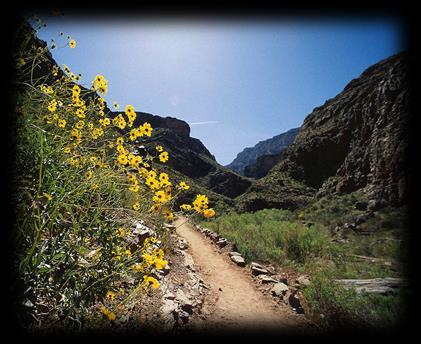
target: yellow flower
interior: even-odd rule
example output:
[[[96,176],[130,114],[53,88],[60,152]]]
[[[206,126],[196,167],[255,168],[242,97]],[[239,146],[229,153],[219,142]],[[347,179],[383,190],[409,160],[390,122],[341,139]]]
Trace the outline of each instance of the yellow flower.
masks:
[[[162,204],[168,201],[168,199],[166,193],[163,191],[161,190],[156,192],[152,199],[153,199],[154,202],[160,203]]]
[[[124,254],[128,255],[126,256],[131,256],[132,254],[130,249],[126,249],[124,252]]]
[[[58,122],[58,126],[61,128],[64,128],[66,125],[66,120],[62,119],[61,118]]]
[[[202,212],[206,209],[208,208],[208,198],[204,195],[199,195],[201,194],[197,195],[195,200],[193,202],[194,209],[198,212]]]
[[[214,216],[215,215],[215,211],[211,208],[204,210],[204,212],[203,213],[206,218],[209,218]]]
[[[114,321],[116,319],[116,315],[112,312],[103,306],[100,309],[103,314],[109,319],[107,320]]]
[[[72,89],[72,94],[75,95],[80,95],[81,91],[80,87],[78,85],[74,85]]]
[[[91,179],[93,176],[93,172],[91,171],[87,171],[86,173],[85,171],[85,176],[87,180]]]
[[[155,212],[159,212],[161,208],[161,204],[157,203],[158,204],[154,204],[151,208],[151,210]]]
[[[168,181],[169,177],[167,173],[160,173],[159,178],[160,181]]]
[[[127,156],[123,154],[120,154],[118,157],[117,162],[122,165],[126,165],[128,162]]]
[[[76,42],[73,38],[71,41],[70,39],[69,46],[69,47],[73,49],[74,48],[76,47]]]
[[[43,193],[43,196],[48,200],[46,201],[51,201],[53,197],[49,194],[47,193]]]
[[[152,133],[152,129],[151,125],[147,122],[145,122],[142,127],[143,127],[143,131],[144,135],[148,136],[149,137],[150,137]]]
[[[192,208],[190,204],[182,204],[180,207],[180,209],[188,211],[192,209],[190,208]]]
[[[82,119],[86,117],[83,110],[84,109],[78,108],[75,113],[77,117],[82,118]]]
[[[135,211],[136,209],[136,211],[140,209],[140,203],[139,202],[135,202],[132,206]]]
[[[166,260],[161,259],[157,258],[154,261],[154,263],[156,267],[158,270],[162,270],[166,266],[168,265],[168,261]]]
[[[65,149],[64,147],[64,153],[69,154],[71,153],[71,148],[70,147],[66,147]]]
[[[163,147],[161,145],[157,145],[159,146],[156,146],[156,150],[159,152],[162,152],[163,151]]]
[[[125,229],[122,227],[121,227],[117,229],[116,234],[121,237],[123,238],[125,235]]]
[[[187,190],[191,187],[184,182],[184,181],[181,181],[178,186],[178,187],[183,190]]]
[[[103,94],[106,94],[108,90],[108,84],[107,80],[105,80],[104,76],[100,75],[97,75],[94,80],[93,83],[93,88],[99,92]]]
[[[119,104],[115,101],[113,102],[113,106],[116,110],[117,109],[119,108]]]
[[[131,185],[129,188],[130,191],[137,193],[139,190],[139,186],[137,185]]]
[[[159,283],[154,277],[148,276],[144,276],[144,282],[147,286],[151,285],[153,289],[155,289],[159,288],[160,284]]]
[[[174,217],[173,213],[169,210],[168,209],[164,211],[164,215],[167,220],[172,220]]]
[[[157,189],[159,188],[159,184],[158,180],[154,179],[156,178],[149,177],[146,181],[146,185],[148,185],[149,186],[151,190]]]
[[[118,139],[117,137],[116,144],[119,145],[123,145],[124,141],[124,138],[123,137],[119,137]]]
[[[110,300],[114,300],[115,298],[115,293],[111,291],[107,291],[106,296],[106,298]]]
[[[48,110],[51,112],[55,112],[57,108],[57,102],[54,98],[49,104],[48,106]]]
[[[167,161],[168,161],[169,157],[168,152],[165,151],[163,152],[159,155],[159,160],[164,163]]]

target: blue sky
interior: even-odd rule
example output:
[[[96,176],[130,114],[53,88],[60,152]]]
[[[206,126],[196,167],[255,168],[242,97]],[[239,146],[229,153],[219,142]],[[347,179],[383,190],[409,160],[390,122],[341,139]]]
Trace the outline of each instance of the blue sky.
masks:
[[[200,139],[215,156],[218,162],[225,165],[232,161],[240,151],[261,141],[300,125],[313,108],[320,105],[340,92],[350,80],[360,75],[366,68],[384,58],[403,50],[401,26],[399,22],[389,18],[310,20],[298,19],[223,21],[147,20],[143,17],[112,20],[108,18],[92,20],[88,17],[75,19],[70,16],[43,18],[48,25],[38,33],[39,37],[47,41],[58,36],[61,31],[72,36],[78,42],[75,49],[66,48],[54,50],[52,54],[59,64],[66,63],[75,73],[82,73],[82,83],[88,85],[96,74],[102,74],[109,80],[109,91],[105,98],[111,104],[115,100],[122,106],[132,104],[136,110],[164,116],[176,117],[191,123],[191,135]]]

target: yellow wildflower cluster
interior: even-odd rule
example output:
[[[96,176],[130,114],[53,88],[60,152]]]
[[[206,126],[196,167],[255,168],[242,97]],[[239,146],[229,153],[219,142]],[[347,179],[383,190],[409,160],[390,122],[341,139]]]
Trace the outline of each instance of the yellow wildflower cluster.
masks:
[[[36,192],[34,199],[42,202],[46,212],[55,209],[41,218],[48,220],[39,227],[41,241],[34,244],[34,254],[45,257],[43,245],[50,245],[47,252],[59,252],[53,257],[59,262],[71,252],[78,252],[78,262],[70,268],[75,270],[74,276],[83,276],[78,282],[86,290],[91,288],[90,281],[97,281],[100,274],[95,266],[105,267],[103,271],[116,271],[116,276],[107,280],[107,285],[95,284],[92,288],[102,299],[101,311],[111,322],[116,319],[115,309],[109,303],[120,299],[115,291],[122,285],[117,282],[118,275],[129,273],[137,277],[145,289],[159,287],[159,281],[154,277],[154,273],[165,268],[169,262],[164,259],[164,252],[154,237],[146,239],[142,247],[134,247],[129,240],[132,234],[128,228],[117,226],[113,221],[115,209],[124,209],[135,217],[150,218],[152,223],[163,223],[174,219],[175,215],[173,211],[179,194],[191,188],[185,181],[172,182],[168,173],[160,170],[160,163],[167,163],[170,154],[160,145],[153,146],[145,140],[154,133],[151,124],[147,122],[140,123],[133,105],[125,106],[124,111],[116,116],[108,111],[104,99],[99,95],[108,93],[108,82],[103,75],[97,75],[92,83],[92,89],[87,89],[75,83],[82,75],[73,73],[68,66],[63,65],[63,74],[58,66],[52,66],[48,80],[54,80],[48,85],[33,84],[28,92],[32,92],[26,105],[33,121],[29,129],[36,131],[34,147],[41,141],[43,146],[34,153],[39,155],[34,161],[46,161],[38,167],[42,169],[30,180],[37,180],[36,187],[27,188]],[[205,217],[214,216],[214,211],[208,207],[208,198],[199,194],[193,204],[182,204],[179,209],[186,212],[194,210]],[[18,56],[18,63],[25,72],[24,65],[37,65],[36,59],[42,54],[36,50],[36,57]],[[52,272],[57,281],[55,292],[60,292],[64,281],[59,279],[63,274]],[[66,239],[60,241],[50,239],[58,232]],[[68,37],[68,46],[75,48],[77,42]],[[79,300],[71,300],[71,293],[67,297],[75,306]],[[49,280],[49,276],[39,275],[45,280]],[[25,209],[39,209],[29,205]],[[120,107],[116,102],[114,108]]]
[[[92,83],[93,87],[93,89],[97,91],[102,94],[106,94],[108,91],[108,81],[101,75],[97,75]]]

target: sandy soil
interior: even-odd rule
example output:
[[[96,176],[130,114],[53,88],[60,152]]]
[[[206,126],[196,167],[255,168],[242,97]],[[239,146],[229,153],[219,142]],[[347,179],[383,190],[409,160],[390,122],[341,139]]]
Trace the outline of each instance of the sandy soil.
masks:
[[[196,266],[206,284],[210,287],[204,301],[202,312],[203,316],[201,320],[196,322],[195,326],[200,328],[204,327],[208,328],[235,329],[243,328],[252,329],[294,329],[307,327],[307,323],[303,317],[296,314],[286,305],[282,306],[273,301],[269,295],[264,295],[256,287],[247,268],[241,268],[234,264],[227,255],[220,254],[215,246],[189,224],[184,218],[180,218],[175,223],[178,235],[185,239],[189,245],[188,249],[194,260]]]

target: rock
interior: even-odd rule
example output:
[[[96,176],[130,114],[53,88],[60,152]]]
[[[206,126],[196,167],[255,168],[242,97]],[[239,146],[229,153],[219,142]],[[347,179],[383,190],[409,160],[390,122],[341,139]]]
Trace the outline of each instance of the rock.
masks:
[[[295,294],[291,294],[288,298],[288,301],[290,305],[293,309],[295,311],[300,314],[303,314],[304,312],[303,307],[302,309],[301,303],[296,293]]]
[[[293,143],[286,148],[280,161],[269,172],[266,176],[255,181],[244,194],[237,198],[238,208],[243,211],[254,211],[266,208],[283,208],[296,209],[313,201],[315,195],[327,184],[333,187],[333,193],[346,194],[359,190],[369,199],[383,199],[390,205],[397,206],[408,204],[410,197],[409,169],[401,168],[408,163],[410,121],[412,112],[409,107],[411,94],[408,80],[411,61],[411,54],[401,53],[389,57],[367,68],[361,75],[349,82],[342,92],[314,109],[305,119]],[[325,160],[320,157],[330,157]]]
[[[306,276],[299,276],[296,280],[295,282],[299,285],[302,286],[306,287],[310,285],[311,282],[310,281]]]
[[[188,248],[188,244],[184,239],[180,239],[178,245],[178,247],[182,250],[184,250]]]
[[[289,290],[288,286],[283,283],[279,282],[280,283],[276,283],[271,290],[272,295],[274,295],[280,297],[284,296]]]
[[[230,257],[235,256],[241,256],[241,254],[237,252],[233,251],[228,253]]]
[[[385,203],[383,200],[371,199],[373,200],[369,200],[367,210],[371,211],[375,211],[379,210],[387,205]]]
[[[358,201],[354,204],[355,208],[355,209],[360,210],[366,210],[368,205],[368,203],[364,201]]]
[[[181,311],[178,312],[178,316],[185,325],[189,320],[190,314],[186,311],[181,310]]]
[[[263,283],[277,283],[278,281],[267,275],[259,275],[258,277],[261,281]]]
[[[193,310],[193,304],[190,298],[180,289],[178,289],[176,294],[176,299],[178,302],[182,310],[192,314]]]
[[[173,300],[177,297],[173,294],[174,293],[169,292],[164,295],[164,299]]]
[[[176,311],[178,307],[178,305],[174,300],[168,299],[164,299],[163,304],[161,308],[161,310],[164,315],[168,315]]]
[[[227,167],[232,170],[242,175],[245,175],[252,178],[261,178],[266,175],[269,170],[282,158],[282,153],[294,140],[299,131],[299,128],[295,128],[266,140],[260,142],[251,148],[246,148],[241,152],[237,156]]]
[[[227,244],[227,240],[223,238],[224,239],[220,239],[216,242],[217,246],[221,248],[226,246]]]
[[[244,267],[246,264],[244,258],[240,256],[234,255],[236,256],[231,256],[231,260],[237,264],[239,266]]]
[[[259,264],[255,262],[251,262],[250,265],[251,268],[255,267],[258,268],[262,269],[263,267]]]
[[[253,266],[252,265],[251,270],[252,274],[256,276],[259,275],[264,274],[268,274],[269,272],[268,270],[261,268]]]

